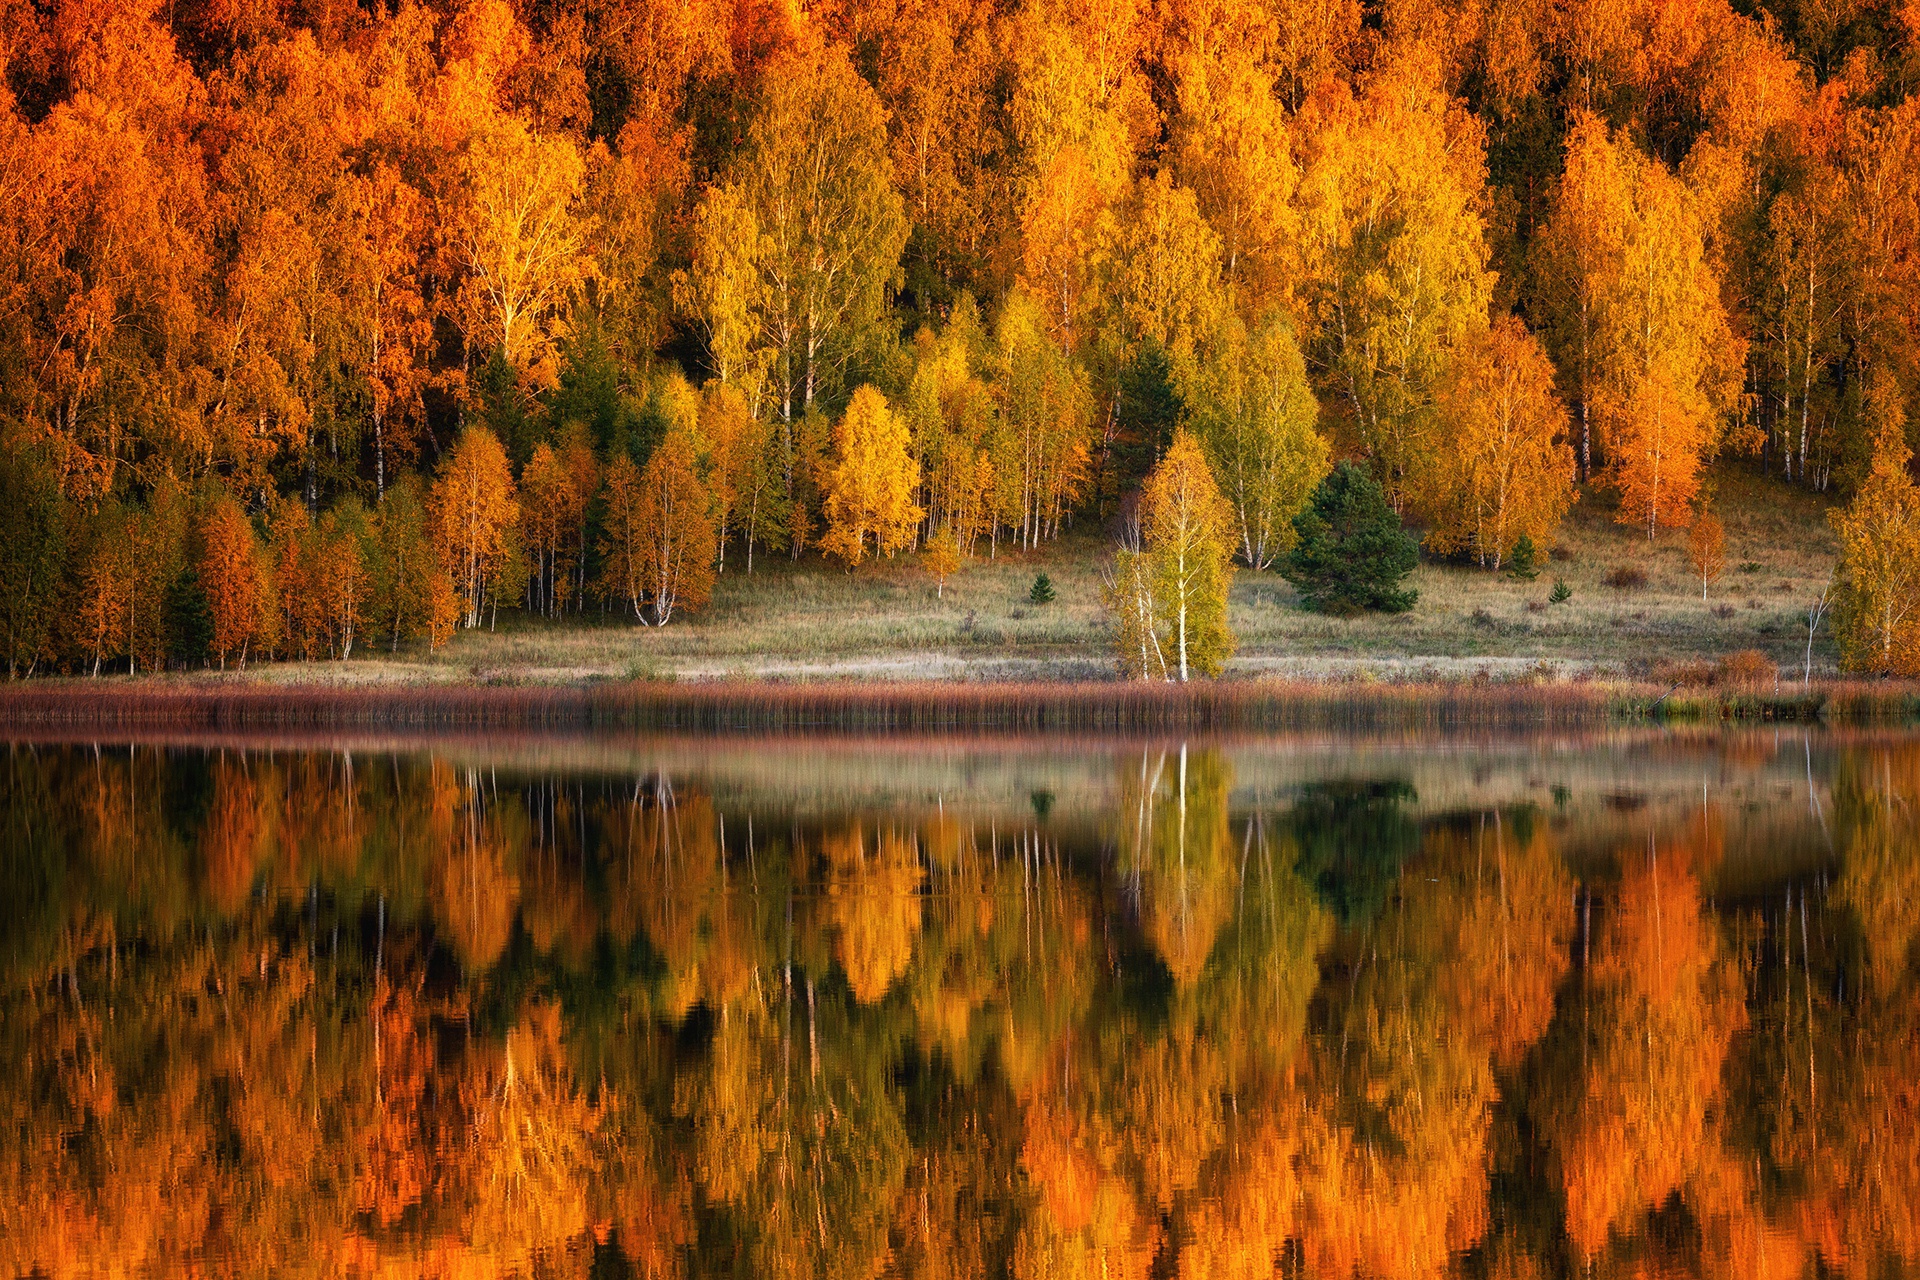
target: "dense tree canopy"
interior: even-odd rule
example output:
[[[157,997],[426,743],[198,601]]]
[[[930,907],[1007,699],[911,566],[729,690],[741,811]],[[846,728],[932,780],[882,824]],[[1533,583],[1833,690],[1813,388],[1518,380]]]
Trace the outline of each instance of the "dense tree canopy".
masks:
[[[781,4],[448,0],[366,10],[60,0],[10,8],[0,63],[0,477],[24,514],[0,551],[8,666],[16,673],[351,652],[347,635],[375,618],[388,645],[442,639],[449,598],[467,627],[509,610],[637,614],[652,596],[617,567],[619,504],[678,420],[682,385],[702,404],[682,466],[711,499],[713,573],[765,550],[832,550],[832,429],[866,387],[894,408],[917,466],[903,548],[948,536],[964,562],[1121,512],[1182,427],[1194,432],[1236,512],[1240,559],[1271,567],[1323,458],[1359,460],[1434,548],[1498,567],[1521,533],[1544,548],[1579,484],[1651,537],[1691,521],[1704,468],[1731,451],[1787,483],[1852,492],[1876,476],[1876,427],[1920,388],[1920,138],[1908,18],[1885,6],[1513,0],[1482,4],[1008,0]],[[299,572],[307,537],[358,556],[364,584]],[[466,471],[468,533],[448,524],[456,469]],[[196,612],[206,594],[207,641],[168,629]],[[427,521],[385,511],[405,481]]]

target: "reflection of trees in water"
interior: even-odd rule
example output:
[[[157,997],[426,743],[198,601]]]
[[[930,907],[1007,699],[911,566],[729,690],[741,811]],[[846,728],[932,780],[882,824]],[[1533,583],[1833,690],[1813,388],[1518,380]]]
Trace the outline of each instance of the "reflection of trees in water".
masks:
[[[1566,1230],[1580,1256],[1593,1257],[1615,1233],[1662,1205],[1691,1178],[1710,1172],[1718,1137],[1722,1073],[1734,1036],[1746,1023],[1742,975],[1703,899],[1700,878],[1720,857],[1717,828],[1704,815],[1700,828],[1617,853],[1618,879],[1606,889],[1581,951],[1584,961],[1576,1004],[1548,1051],[1551,1067],[1536,1095],[1534,1115],[1552,1150],[1566,1204]]]
[[[1722,854],[1715,814],[1621,850],[1585,885],[1568,875],[1553,824],[1521,809],[1413,822],[1404,783],[1326,783],[1271,811],[1233,812],[1231,764],[1216,751],[1175,747],[1122,757],[1104,851],[1060,847],[1039,823],[981,828],[944,813],[861,815],[774,830],[679,782],[511,779],[442,763],[310,755],[17,754],[0,771],[7,849],[0,886],[14,912],[0,964],[0,1111],[0,1271],[158,1268],[196,1253],[237,1270],[580,1271],[611,1249],[642,1274],[1292,1276],[1803,1274],[1809,1259],[1862,1278],[1914,1258],[1920,1236],[1914,926],[1920,752],[1875,749],[1844,760],[1832,794],[1833,876],[1729,904],[1710,897]]]

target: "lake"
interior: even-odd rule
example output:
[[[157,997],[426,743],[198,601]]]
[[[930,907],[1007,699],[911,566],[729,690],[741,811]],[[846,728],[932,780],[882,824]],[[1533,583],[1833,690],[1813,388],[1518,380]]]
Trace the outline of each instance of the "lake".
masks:
[[[1920,737],[1801,729],[1723,733],[1631,730],[1516,737],[963,738],[539,736],[15,740],[0,765],[0,1274],[1194,1277],[1900,1276],[1920,1268]]]

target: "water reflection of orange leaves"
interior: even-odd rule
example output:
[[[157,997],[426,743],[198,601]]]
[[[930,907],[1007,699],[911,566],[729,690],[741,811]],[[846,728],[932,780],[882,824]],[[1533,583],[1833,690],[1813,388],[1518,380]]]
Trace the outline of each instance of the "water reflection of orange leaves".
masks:
[[[638,792],[606,814],[607,852],[611,860],[611,916],[616,932],[627,938],[640,929],[667,965],[663,1004],[668,1012],[678,1017],[700,999],[717,1006],[740,999],[754,971],[755,940],[748,922],[739,917],[747,905],[720,838],[721,820],[710,797],[677,791],[663,785]]]
[[[826,874],[826,913],[834,934],[834,953],[858,1002],[871,1005],[884,997],[896,979],[908,969],[922,922],[921,886],[925,875],[916,838],[911,833],[883,832],[871,834],[859,826],[824,837],[821,852]]]
[[[1221,1047],[1214,1036],[1196,1033],[1191,1025],[1175,1024],[1166,1033],[1132,1045],[1128,1064],[1124,1130],[1147,1195],[1163,1210],[1171,1206],[1176,1195],[1193,1190],[1198,1181],[1202,1163],[1219,1147],[1225,1135],[1226,1081]]]
[[[1445,946],[1451,957],[1438,973],[1444,1000],[1464,1018],[1460,1033],[1470,1042],[1488,1046],[1497,1067],[1512,1067],[1545,1032],[1553,1016],[1555,994],[1571,962],[1568,945],[1573,928],[1573,884],[1543,822],[1534,824],[1524,844],[1503,815],[1494,814],[1477,821],[1473,829],[1437,831],[1424,844],[1430,870],[1444,873],[1445,890],[1423,906],[1451,936]]]
[[[1851,1278],[1875,1275],[1883,1259],[1860,1243],[1872,1240],[1885,1255],[1911,1265],[1920,1262],[1920,989],[1910,982],[1890,992],[1860,991],[1850,1012],[1857,1022],[1838,1046],[1840,1060],[1827,1060],[1820,1069],[1818,1123],[1785,1127],[1776,1139],[1775,1159],[1806,1189],[1797,1210],[1798,1234],[1818,1250],[1828,1270]],[[1790,1092],[1806,1089],[1805,1078],[1785,1085]]]
[[[1636,1215],[1660,1204],[1712,1156],[1711,1123],[1732,1038],[1746,1023],[1743,980],[1703,907],[1694,865],[1718,854],[1717,830],[1709,823],[1692,840],[1623,851],[1621,880],[1596,927],[1587,990],[1567,1016],[1587,1031],[1579,1060],[1563,1062],[1547,1087],[1545,1133],[1556,1149],[1567,1204],[1566,1231],[1589,1258]]]
[[[599,1165],[595,1139],[601,1120],[600,1110],[574,1086],[562,1039],[560,1006],[542,1001],[528,1005],[497,1055],[476,1048],[470,1055],[464,1091],[472,1111],[470,1239],[505,1266],[523,1265],[537,1253],[557,1248],[585,1234],[590,1226],[586,1190]]]
[[[1485,1012],[1473,984],[1486,978],[1483,957],[1460,937],[1477,912],[1477,892],[1441,844],[1432,861],[1409,868],[1388,911],[1357,939],[1353,977],[1335,983],[1350,994],[1335,1003],[1333,1029],[1317,1042],[1311,1110],[1302,1136],[1303,1242],[1310,1264],[1322,1273],[1418,1277],[1439,1275],[1454,1254],[1477,1241],[1486,1230],[1489,1128],[1497,1095]]]
[[[1811,1252],[1817,1249],[1821,1225],[1802,1214],[1787,1213],[1775,1222],[1764,1212],[1760,1190],[1755,1184],[1756,1167],[1749,1156],[1723,1148],[1705,1152],[1688,1179],[1687,1202],[1702,1240],[1700,1255],[1706,1275],[1732,1280],[1796,1280],[1806,1274]]]
[[[279,793],[280,844],[290,863],[311,876],[320,871],[345,871],[355,867],[365,840],[368,807],[361,795],[362,786],[353,757],[347,753],[309,752],[296,755],[283,768]],[[449,772],[444,765],[436,764],[436,772]]]
[[[657,1280],[682,1273],[682,1259],[696,1237],[691,1186],[682,1174],[662,1179],[647,1162],[627,1160],[613,1193],[613,1237],[622,1255],[642,1280]]]
[[[226,954],[218,982],[227,993],[227,1012],[217,1027],[209,1028],[210,1043],[203,1051],[208,1069],[224,1078],[225,1114],[232,1136],[262,1180],[277,1188],[305,1184],[319,1152],[312,1138],[318,1104],[334,1087],[319,1078],[311,995],[314,983],[312,968],[303,952],[280,952],[273,942],[264,940]]]
[[[1303,1240],[1311,1268],[1318,1274],[1393,1277],[1432,1277],[1444,1274],[1452,1257],[1477,1242],[1487,1227],[1486,1113],[1491,1091],[1434,1088],[1425,1099],[1404,1098],[1413,1114],[1395,1117],[1397,1126],[1412,1141],[1384,1142],[1346,1127],[1309,1123],[1301,1161]]]
[[[1237,1108],[1248,1118],[1227,1148],[1217,1187],[1204,1183],[1205,1194],[1190,1207],[1181,1235],[1176,1272],[1182,1280],[1265,1280],[1274,1275],[1282,1249],[1299,1228],[1302,1190],[1297,1169],[1304,1118],[1290,1090],[1264,1100],[1250,1095],[1237,1100]]]
[[[497,805],[488,805],[471,770],[463,783],[450,768],[435,760],[430,781],[429,827],[434,869],[434,905],[437,918],[446,929],[463,961],[474,968],[488,969],[506,949],[518,908],[520,889],[515,856],[524,845],[524,836]]]
[[[415,977],[403,977],[396,985],[380,977],[371,1008],[375,1097],[371,1121],[360,1137],[353,1198],[357,1212],[371,1215],[381,1226],[390,1226],[422,1198],[428,1186],[434,1154],[429,1145],[428,1083],[435,1070],[433,1043]]]
[[[1920,937],[1920,848],[1920,744],[1903,744],[1848,756],[1843,760],[1835,792],[1844,844],[1837,896],[1858,918],[1868,957],[1867,975],[1878,992],[1890,993],[1911,982],[1916,937]]]
[[[262,854],[268,826],[251,770],[245,760],[232,760],[223,753],[213,764],[210,801],[199,831],[199,842],[209,895],[216,907],[229,915],[242,906],[253,882],[256,866]]]
[[[1180,987],[1191,986],[1204,967],[1220,931],[1232,915],[1238,860],[1229,829],[1228,802],[1233,772],[1230,764],[1217,750],[1188,751],[1184,744],[1178,752],[1147,753],[1120,768],[1121,799],[1115,818],[1124,868],[1136,876],[1142,892],[1143,930]]]
[[[583,968],[599,927],[599,915],[578,875],[576,864],[559,862],[551,849],[531,848],[522,863],[520,911],[523,924],[536,950],[557,958],[573,969]]]
[[[1037,1194],[1037,1203],[1022,1225],[1014,1250],[1013,1273],[1020,1280],[1144,1280],[1158,1251],[1159,1222],[1140,1213],[1131,1190],[1098,1156],[1082,1121],[1044,1095],[1030,1099],[1025,1109],[1021,1164],[1028,1184]]]
[[[711,1044],[709,1059],[704,1069],[687,1071],[675,1084],[674,1113],[691,1121],[694,1138],[691,1156],[695,1177],[709,1201],[741,1206],[767,1173],[767,1162],[778,1146],[774,1109],[782,1096],[767,1083],[777,1069],[772,1058],[771,1028],[764,1012],[728,1009],[722,1013]]]

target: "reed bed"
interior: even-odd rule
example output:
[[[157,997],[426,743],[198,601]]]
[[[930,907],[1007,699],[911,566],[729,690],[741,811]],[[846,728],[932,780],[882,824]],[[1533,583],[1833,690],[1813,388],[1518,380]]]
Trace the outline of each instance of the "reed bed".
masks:
[[[385,731],[443,732],[625,730],[682,733],[1114,733],[1558,729],[1653,721],[1818,721],[1886,723],[1920,719],[1920,686],[1882,682],[1846,682],[1758,689],[1667,690],[1654,683],[1552,682],[1336,682],[1267,679],[1179,685],[1106,682],[975,684],[916,682],[882,684],[723,682],[684,684],[639,682],[547,687],[436,686],[400,689],[255,686],[209,688],[97,686],[89,682],[30,684],[0,690],[0,730]]]
[[[684,733],[1183,733],[1190,731],[1403,731],[1407,729],[1557,729],[1637,722],[1796,722],[1891,723],[1920,721],[1920,684],[1862,681],[1705,689],[1597,681],[1305,681],[1301,679],[1248,679],[1177,686],[1113,681],[1006,683],[771,683],[760,681],[570,685],[433,685],[429,687],[192,687],[101,685],[87,681],[31,683],[0,689],[0,730],[67,729],[378,731],[660,731]]]

